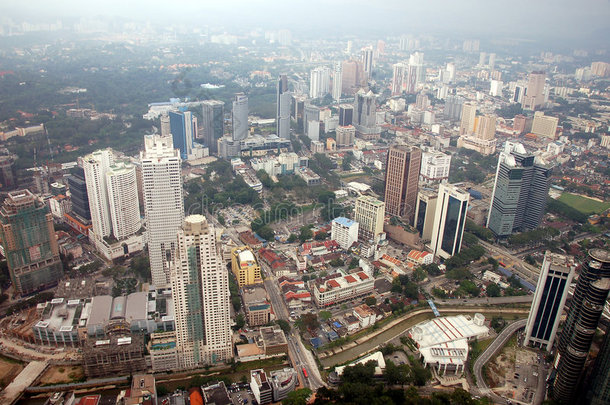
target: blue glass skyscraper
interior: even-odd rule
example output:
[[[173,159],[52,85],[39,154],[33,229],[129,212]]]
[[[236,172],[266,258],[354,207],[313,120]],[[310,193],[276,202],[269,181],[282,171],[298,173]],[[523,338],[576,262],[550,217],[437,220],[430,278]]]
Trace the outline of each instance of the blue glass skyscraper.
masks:
[[[170,125],[170,131],[172,135],[174,147],[180,150],[181,159],[186,160],[192,153],[194,137],[196,132],[196,122],[190,111],[176,111],[178,112],[169,111]]]

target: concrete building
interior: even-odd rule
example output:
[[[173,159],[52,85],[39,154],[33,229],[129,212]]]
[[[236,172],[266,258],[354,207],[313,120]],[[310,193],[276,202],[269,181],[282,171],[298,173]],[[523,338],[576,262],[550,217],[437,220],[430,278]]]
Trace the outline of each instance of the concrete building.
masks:
[[[250,388],[258,404],[262,405],[267,404],[273,402],[273,389],[271,384],[268,380],[265,371],[262,369],[256,369],[250,371]]]
[[[260,283],[262,282],[260,267],[251,248],[244,246],[232,248],[231,257],[232,255],[232,271],[236,278],[239,287]]]
[[[440,152],[433,151],[429,152],[424,152],[422,155],[421,161],[420,180],[426,182],[434,182],[447,180],[449,175],[451,159],[451,156]]]
[[[342,65],[340,62],[336,62],[333,69],[332,86],[332,94],[333,100],[338,101],[340,100],[342,93]]]
[[[281,138],[286,139],[290,139],[290,112],[292,96],[288,89],[288,80],[286,75],[283,74],[279,76],[276,89],[276,134]]]
[[[574,265],[570,263],[565,256],[547,251],[544,258],[525,330],[524,345],[530,345],[551,351],[568,292],[574,273]]]
[[[233,356],[230,323],[230,304],[228,274],[224,268],[217,246],[217,236],[214,228],[202,215],[192,215],[185,218],[183,226],[178,235],[178,246],[175,256],[169,265],[173,296],[176,328],[176,344],[181,368],[192,368],[208,364],[216,364],[224,362]]]
[[[448,95],[445,100],[445,103],[443,113],[443,119],[449,120],[453,122],[461,120],[464,101],[463,97],[459,96],[452,95]]]
[[[143,337],[139,335],[126,335],[120,334],[111,336],[107,339],[98,340],[94,339],[87,339],[82,351],[83,355],[83,368],[87,378],[98,378],[103,377],[129,375],[146,371],[146,364],[144,350],[145,346]]]
[[[392,94],[393,96],[397,95],[401,95],[406,88],[406,78],[408,70],[408,65],[400,62],[393,65],[392,90]]]
[[[429,189],[423,189],[419,191],[417,201],[415,214],[414,225],[423,241],[430,241],[432,236],[432,229],[433,229],[436,211],[436,206],[438,199],[438,194],[436,191]]]
[[[142,182],[145,220],[152,281],[153,285],[164,286],[169,284],[169,270],[166,266],[165,258],[172,255],[177,245],[177,235],[184,217],[184,203],[181,172],[181,158],[178,150],[173,148],[172,138],[168,137],[149,135],[144,138],[144,151],[140,153],[140,162],[142,170]]]
[[[273,391],[273,402],[279,402],[287,398],[288,394],[296,389],[298,382],[298,378],[296,370],[292,368],[283,368],[285,369],[275,370],[270,372],[269,376]]]
[[[490,88],[489,95],[495,97],[502,97],[502,92],[503,82],[499,80],[491,80],[490,84]]]
[[[319,67],[314,69],[310,73],[310,80],[309,97],[313,99],[323,97],[330,92],[330,78],[331,72],[330,68],[326,67]]]
[[[107,192],[112,230],[114,237],[119,240],[125,239],[138,232],[142,226],[139,207],[135,166],[127,162],[117,162],[108,168],[106,175]]]
[[[535,135],[545,137],[551,139],[556,139],[556,133],[559,120],[558,118],[549,116],[545,116],[544,112],[537,111],[534,115],[531,132]]]
[[[359,224],[356,222],[343,217],[339,217],[332,220],[331,231],[331,239],[338,242],[342,249],[347,250],[358,240],[358,230]]]
[[[175,331],[170,331],[168,332],[156,332],[151,334],[147,347],[149,354],[151,367],[154,372],[162,372],[177,369],[179,364],[176,343],[176,335]]]
[[[366,78],[362,64],[360,61],[352,60],[347,60],[342,62],[342,93],[348,95],[352,95],[356,93],[360,87],[366,84]]]
[[[476,118],[476,114],[477,108],[475,104],[471,103],[466,103],[462,105],[462,109],[460,127],[459,134],[464,135],[473,134],[475,129]]]
[[[544,91],[545,89],[546,73],[542,71],[532,71],[529,75],[526,91],[521,103],[524,110],[536,110],[542,107],[545,101]]]
[[[554,363],[556,374],[550,389],[552,398],[563,403],[577,403],[576,396],[578,388],[584,374],[585,364],[610,291],[610,252],[600,249],[591,249],[588,253],[588,257],[582,267],[570,305],[570,310],[567,315],[558,343],[556,356]]]
[[[376,103],[376,95],[371,91],[365,92],[365,89],[361,89],[355,94],[353,124],[356,129],[357,135],[363,139],[368,140],[379,138],[381,130],[379,126],[377,126],[377,116],[376,112],[377,108]]]
[[[205,144],[209,149],[209,154],[218,154],[218,149],[217,145],[219,139],[223,137],[224,133],[224,102],[217,100],[204,100],[202,103],[202,114],[203,118],[202,123],[203,131],[203,139]]]
[[[356,131],[354,126],[350,125],[348,126],[340,126],[336,128],[336,143],[338,148],[345,147],[350,148],[354,146],[355,136]]]
[[[341,127],[342,126],[350,126],[353,124],[354,110],[354,106],[351,104],[342,104],[340,105],[339,106],[339,121],[338,125]]]
[[[248,103],[248,97],[243,93],[237,93],[232,103],[232,131],[233,135],[232,138],[235,141],[239,141],[247,138],[249,130],[248,115],[249,110]]]
[[[363,68],[364,73],[367,79],[369,79],[372,77],[372,73],[374,61],[374,52],[372,47],[367,47],[362,50],[361,57]]]
[[[60,260],[58,245],[54,230],[52,216],[47,207],[42,200],[35,196],[28,190],[18,190],[20,191],[9,192],[0,211],[0,241],[4,250],[2,254],[6,257],[11,281],[17,294],[24,295],[55,285],[63,277],[63,268]]]
[[[490,204],[487,227],[500,237],[506,237],[517,231],[522,231],[536,229],[539,225],[544,214],[551,177],[552,169],[537,159],[532,155],[527,153],[522,144],[506,142],[504,151],[500,153],[493,192]]]
[[[434,256],[440,256],[446,259],[460,252],[461,246],[470,194],[451,184],[440,184],[439,188],[433,227],[432,232],[430,246]]]
[[[404,145],[394,145],[389,148],[387,156],[385,182],[385,198],[386,210],[388,214],[400,217],[404,217],[409,223],[413,222],[416,206],[422,153],[420,148]]]
[[[88,199],[90,207],[92,226],[92,230],[97,238],[102,238],[111,235],[111,223],[109,202],[107,194],[108,193],[106,173],[114,162],[114,157],[110,149],[100,150],[88,155],[83,158],[83,166],[87,188]]]
[[[333,278],[319,279],[310,282],[312,288],[314,301],[318,308],[334,305],[360,297],[368,295],[372,293],[374,286],[374,278],[361,271],[356,273],[343,276],[338,274]]]
[[[356,200],[354,212],[354,219],[359,225],[359,239],[367,241],[370,240],[378,241],[382,239],[385,214],[385,203],[380,201],[373,197],[369,196],[361,196]]]

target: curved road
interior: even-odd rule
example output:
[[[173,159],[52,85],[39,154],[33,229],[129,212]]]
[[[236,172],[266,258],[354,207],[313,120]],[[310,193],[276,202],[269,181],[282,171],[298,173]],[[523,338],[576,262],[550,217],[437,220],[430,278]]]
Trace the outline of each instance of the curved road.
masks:
[[[485,382],[482,370],[483,366],[503,347],[511,336],[520,329],[525,327],[528,319],[522,319],[517,321],[516,321],[506,327],[491,344],[477,359],[474,364],[473,369],[477,382],[477,387],[481,394],[484,395],[490,396],[494,402],[506,403],[506,399],[496,394],[489,388]]]

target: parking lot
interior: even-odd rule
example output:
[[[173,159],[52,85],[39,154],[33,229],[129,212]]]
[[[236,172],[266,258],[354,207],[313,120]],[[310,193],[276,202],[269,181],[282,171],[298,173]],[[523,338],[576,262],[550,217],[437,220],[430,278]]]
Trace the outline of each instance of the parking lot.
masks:
[[[257,403],[247,383],[241,383],[239,384],[233,384],[228,387],[229,394],[234,405],[238,405],[257,404]]]

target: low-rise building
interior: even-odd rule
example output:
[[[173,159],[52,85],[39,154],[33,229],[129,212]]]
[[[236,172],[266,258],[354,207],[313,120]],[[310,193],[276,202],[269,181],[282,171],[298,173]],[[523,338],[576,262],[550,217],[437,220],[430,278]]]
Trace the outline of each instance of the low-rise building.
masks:
[[[308,186],[317,185],[321,184],[321,179],[319,175],[318,175],[310,169],[306,167],[300,167],[296,172],[296,174],[300,177],[306,182]]]
[[[369,306],[365,304],[357,305],[353,310],[353,314],[358,320],[361,328],[365,328],[371,326],[376,322],[377,318],[375,313]]]
[[[338,273],[330,277],[310,282],[312,289],[315,302],[318,307],[323,307],[340,303],[370,294],[373,290],[374,286],[374,278],[370,276],[363,271],[343,276]]]
[[[273,402],[279,402],[286,398],[290,392],[294,391],[298,383],[297,372],[292,368],[283,368],[285,369],[270,371],[270,378],[273,391]]]
[[[259,405],[267,404],[273,402],[273,389],[270,383],[267,378],[266,372],[262,369],[251,370],[250,387],[254,396]]]
[[[331,231],[331,239],[338,242],[342,249],[347,250],[358,240],[358,228],[359,224],[352,220],[343,217],[339,217],[332,220]]]
[[[247,246],[240,247],[232,248],[232,271],[237,280],[239,287],[260,283],[262,282],[260,267],[251,248]]]
[[[202,388],[203,395],[203,399],[205,404],[223,405],[229,405],[234,404],[225,385],[223,381],[218,382],[207,386]],[[192,402],[191,400],[191,405],[197,405]]]
[[[412,249],[407,256],[407,262],[413,263],[417,266],[424,265],[428,265],[433,263],[433,255],[429,252],[416,250]]]

